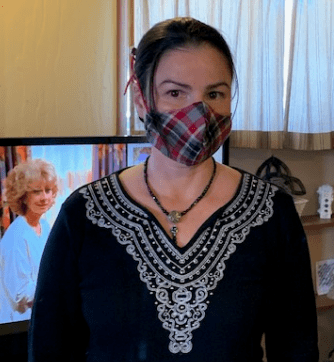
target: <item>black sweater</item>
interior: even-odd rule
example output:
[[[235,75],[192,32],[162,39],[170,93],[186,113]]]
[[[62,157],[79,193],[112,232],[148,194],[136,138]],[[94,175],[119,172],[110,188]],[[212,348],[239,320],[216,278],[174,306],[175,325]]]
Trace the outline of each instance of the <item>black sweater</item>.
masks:
[[[189,243],[183,248],[176,247],[152,214],[128,196],[115,173],[81,188],[72,194],[64,204],[50,235],[42,258],[29,335],[29,362],[68,361],[111,362],[162,362],[166,361],[195,362],[261,362],[263,355],[260,338],[265,334],[267,362],[318,362],[316,312],[307,241],[291,197],[275,187],[245,172],[237,193],[228,204],[218,210],[202,225]]]

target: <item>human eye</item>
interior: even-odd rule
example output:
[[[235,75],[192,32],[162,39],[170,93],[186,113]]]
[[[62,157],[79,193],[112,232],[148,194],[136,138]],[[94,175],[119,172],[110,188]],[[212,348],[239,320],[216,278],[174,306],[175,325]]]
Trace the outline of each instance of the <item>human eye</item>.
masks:
[[[225,98],[225,93],[221,91],[210,91],[208,95],[211,100],[220,99],[218,98],[222,99]]]
[[[181,91],[179,90],[178,90],[172,89],[174,90],[170,90],[166,93],[173,98],[177,98],[181,95]]]

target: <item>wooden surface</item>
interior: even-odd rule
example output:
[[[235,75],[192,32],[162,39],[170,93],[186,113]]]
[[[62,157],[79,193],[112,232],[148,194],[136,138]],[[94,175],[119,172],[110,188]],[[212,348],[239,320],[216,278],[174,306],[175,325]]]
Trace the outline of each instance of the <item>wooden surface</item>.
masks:
[[[325,295],[318,296],[317,294],[316,298],[316,302],[317,310],[320,311],[325,311],[329,309],[333,309],[334,307],[334,300],[332,299],[330,299]]]
[[[333,218],[329,219],[322,219],[317,215],[307,215],[301,217],[302,222],[305,230],[321,230],[319,229],[334,227],[334,220]]]

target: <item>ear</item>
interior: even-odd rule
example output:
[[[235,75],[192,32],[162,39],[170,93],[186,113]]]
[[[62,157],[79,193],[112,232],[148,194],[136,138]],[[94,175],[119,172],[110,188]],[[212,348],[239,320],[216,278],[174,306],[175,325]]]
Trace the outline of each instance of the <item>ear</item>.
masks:
[[[136,107],[138,114],[141,119],[144,119],[147,112],[147,111],[144,99],[143,98],[142,93],[137,82],[133,82],[132,85],[133,94],[135,107]]]

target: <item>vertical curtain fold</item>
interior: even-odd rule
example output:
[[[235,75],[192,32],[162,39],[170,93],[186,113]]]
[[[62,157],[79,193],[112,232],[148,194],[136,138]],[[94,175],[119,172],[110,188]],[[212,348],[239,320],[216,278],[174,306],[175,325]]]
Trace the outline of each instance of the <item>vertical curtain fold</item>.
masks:
[[[232,16],[224,24],[223,34],[226,33],[235,58],[239,87],[239,97],[233,120],[233,132],[231,138],[231,147],[256,148],[283,148],[284,121],[283,112],[283,79],[284,41],[284,2],[274,0],[270,1],[262,0],[255,3],[251,1],[234,2],[229,7],[229,12]]]
[[[107,175],[126,167],[126,144],[113,144],[111,145],[99,144],[97,145],[93,145],[93,180],[96,180]]]
[[[334,4],[332,0],[320,0],[314,1],[300,0],[294,2],[291,36],[289,73],[287,91],[285,120],[286,124],[286,131],[285,147],[294,149],[313,150],[330,149],[334,147],[334,72]]]

